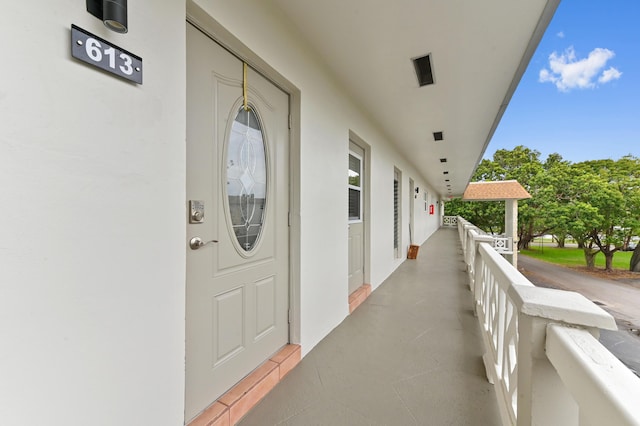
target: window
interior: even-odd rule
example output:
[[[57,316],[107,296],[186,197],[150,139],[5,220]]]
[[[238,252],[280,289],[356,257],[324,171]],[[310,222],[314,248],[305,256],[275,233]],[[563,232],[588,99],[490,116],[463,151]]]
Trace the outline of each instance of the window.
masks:
[[[353,153],[349,153],[349,160],[348,193],[348,209],[349,221],[362,221],[362,159]]]

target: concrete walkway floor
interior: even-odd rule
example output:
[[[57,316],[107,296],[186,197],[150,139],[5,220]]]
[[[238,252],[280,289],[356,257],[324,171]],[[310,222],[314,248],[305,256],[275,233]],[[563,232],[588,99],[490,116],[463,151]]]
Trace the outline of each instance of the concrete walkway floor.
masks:
[[[407,260],[351,315],[312,350],[239,424],[246,426],[255,425],[500,425],[494,388],[487,381],[481,357],[483,352],[480,327],[472,312],[472,299],[467,283],[458,235],[456,229],[440,229],[420,249],[417,260]]]

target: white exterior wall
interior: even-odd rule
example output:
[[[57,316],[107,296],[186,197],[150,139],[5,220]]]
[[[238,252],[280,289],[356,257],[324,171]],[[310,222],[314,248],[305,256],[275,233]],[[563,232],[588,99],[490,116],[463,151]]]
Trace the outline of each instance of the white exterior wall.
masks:
[[[129,34],[119,35],[106,29],[100,21],[86,12],[85,0],[53,0],[41,2],[3,2],[0,29],[2,64],[0,71],[0,315],[0,425],[178,425],[183,423],[184,376],[185,210],[185,40],[184,1],[129,1]],[[70,27],[73,23],[144,58],[144,84],[138,87],[89,67],[71,58]]]
[[[42,3],[15,2],[4,5],[1,30],[3,62],[0,72],[0,376],[0,424],[95,425],[178,425],[184,422],[185,207],[185,2],[129,1],[129,34],[112,33],[86,12],[84,1],[53,0]],[[371,146],[371,261],[370,282],[375,290],[404,260],[393,258],[393,167],[402,171],[402,253],[409,244],[409,177],[422,190],[434,194],[414,168],[392,148],[391,140],[352,103],[346,91],[327,72],[321,58],[316,57],[287,20],[260,1],[197,1],[198,5],[301,90],[301,302],[301,343],[305,355],[348,315],[347,255],[347,155],[350,129]],[[144,84],[138,87],[89,67],[70,57],[70,24],[74,23],[144,58]],[[421,194],[415,202],[415,244],[421,244],[437,229],[439,216],[423,213]]]

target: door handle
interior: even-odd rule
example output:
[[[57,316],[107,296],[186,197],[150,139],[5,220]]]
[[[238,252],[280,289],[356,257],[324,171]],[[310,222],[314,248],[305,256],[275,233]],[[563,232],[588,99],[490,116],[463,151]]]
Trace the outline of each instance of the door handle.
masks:
[[[210,243],[218,243],[218,241],[217,240],[203,241],[201,237],[196,236],[196,237],[191,238],[189,242],[189,245],[192,250],[197,250],[202,247]]]

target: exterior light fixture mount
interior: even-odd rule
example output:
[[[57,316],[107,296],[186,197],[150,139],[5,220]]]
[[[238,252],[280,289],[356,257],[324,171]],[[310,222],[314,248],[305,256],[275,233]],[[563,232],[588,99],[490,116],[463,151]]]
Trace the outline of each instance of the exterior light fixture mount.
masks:
[[[127,0],[86,0],[87,11],[98,19],[102,20],[105,26],[111,30],[118,33],[128,33],[127,4]]]

